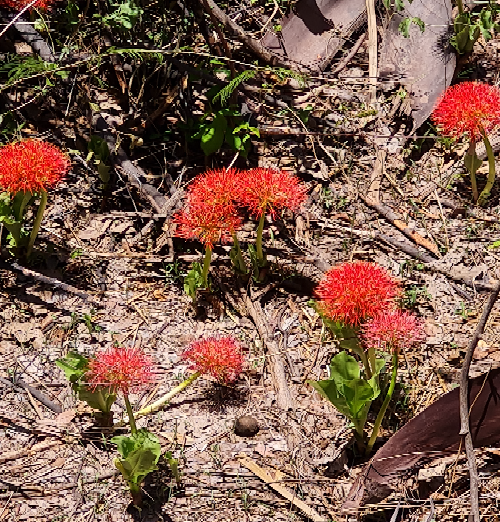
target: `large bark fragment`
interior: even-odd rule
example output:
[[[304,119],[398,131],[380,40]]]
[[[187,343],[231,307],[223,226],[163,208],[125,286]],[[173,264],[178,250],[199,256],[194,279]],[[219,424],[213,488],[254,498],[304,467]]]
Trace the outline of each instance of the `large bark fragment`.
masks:
[[[375,503],[382,500],[392,492],[400,475],[404,472],[413,469],[426,460],[454,453],[459,449],[460,439],[459,387],[439,399],[414,418],[393,436],[389,440],[384,446],[380,448],[355,481],[343,506],[344,511],[355,511],[367,503]],[[469,402],[472,406],[470,414],[470,428],[474,446],[479,447],[490,445],[500,440],[500,369],[496,369],[469,381]]]
[[[321,71],[325,69],[346,40],[366,22],[366,0],[299,0],[296,5],[295,12],[288,15],[281,22],[281,35],[271,32],[267,33],[262,42],[272,53],[287,59],[299,69],[317,71]]]
[[[431,113],[439,95],[450,85],[454,74],[456,62],[455,53],[449,43],[452,27],[452,11],[451,0],[415,0],[411,4],[405,1],[405,10],[392,15],[385,31],[379,57],[379,78],[393,79],[404,86],[410,96],[411,112],[415,129],[421,126]],[[399,31],[399,25],[403,19],[418,17],[426,24],[423,32],[413,23],[409,29],[409,37],[405,38]]]

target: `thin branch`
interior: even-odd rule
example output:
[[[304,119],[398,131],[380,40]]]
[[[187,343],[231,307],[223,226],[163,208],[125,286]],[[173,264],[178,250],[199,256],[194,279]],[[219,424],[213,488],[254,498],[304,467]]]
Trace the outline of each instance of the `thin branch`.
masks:
[[[480,522],[481,518],[479,510],[479,497],[478,488],[479,480],[473,445],[472,436],[470,432],[469,411],[469,372],[471,363],[475,349],[480,338],[484,332],[485,326],[494,305],[500,292],[500,281],[492,292],[483,311],[473,336],[469,343],[462,367],[460,381],[460,416],[461,424],[460,435],[465,437],[465,446],[469,469],[470,481],[471,510],[474,522]]]

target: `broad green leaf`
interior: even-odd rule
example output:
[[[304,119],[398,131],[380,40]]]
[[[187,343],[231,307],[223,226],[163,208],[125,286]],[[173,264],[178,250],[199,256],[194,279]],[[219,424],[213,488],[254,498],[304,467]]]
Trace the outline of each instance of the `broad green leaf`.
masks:
[[[206,125],[203,133],[201,137],[201,147],[206,156],[213,154],[221,148],[223,143],[227,126],[227,119],[220,113],[216,113],[212,121]]]
[[[330,378],[334,380],[339,387],[346,381],[351,381],[360,378],[360,369],[358,361],[355,358],[343,351],[333,357],[330,364]]]
[[[86,371],[88,366],[88,359],[82,355],[75,352],[69,352],[65,358],[57,359],[56,361],[56,365],[63,370],[66,378],[72,383],[74,383],[78,381],[82,378]]]
[[[151,472],[157,469],[157,464],[161,454],[161,447],[156,436],[144,428],[139,430],[136,434],[129,437],[119,436],[111,438],[111,441],[117,445],[118,450],[122,456],[121,460],[118,458],[114,460],[115,465],[120,471],[129,484],[135,486],[139,486],[147,475]]]

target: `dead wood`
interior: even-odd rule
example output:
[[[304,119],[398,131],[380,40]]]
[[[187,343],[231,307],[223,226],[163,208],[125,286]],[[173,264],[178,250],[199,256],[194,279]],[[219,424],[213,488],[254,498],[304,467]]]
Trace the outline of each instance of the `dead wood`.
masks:
[[[273,31],[269,31],[263,39],[264,46],[277,55],[287,59],[299,69],[323,71],[348,39],[366,23],[366,7],[365,0],[299,0],[293,12],[280,21],[281,31],[278,35]]]
[[[16,383],[11,382],[11,381],[0,376],[0,382],[6,385],[11,387],[15,390],[19,392],[25,390],[28,392],[42,404],[57,414],[62,412],[62,408],[60,404],[57,404],[49,399],[39,390],[29,385],[21,380],[17,380]]]
[[[267,360],[269,363],[273,384],[277,397],[277,403],[280,408],[286,411],[294,409],[295,405],[287,381],[282,357],[280,351],[279,345],[274,339],[273,333],[269,325],[269,320],[266,316],[258,300],[253,300],[244,288],[240,288],[242,299],[246,309],[253,321],[259,333],[261,339],[268,351],[268,356]]]
[[[15,262],[8,263],[0,259],[0,269],[1,269],[19,272],[28,277],[37,281],[39,281],[50,286],[54,286],[79,297],[94,304],[98,304],[98,300],[84,291],[62,282],[57,279],[49,277],[22,266]]]
[[[404,2],[404,10],[390,14],[390,20],[384,32],[380,50],[379,77],[387,81],[393,79],[408,91],[414,130],[420,127],[429,116],[439,96],[450,84],[454,74],[456,62],[455,53],[449,43],[449,28],[453,25],[451,0],[415,0],[411,2]],[[409,28],[409,37],[402,36],[399,27],[404,18],[419,18],[426,24],[423,32],[413,22]],[[394,82],[381,81],[379,85],[384,85],[391,90],[394,86]]]
[[[500,292],[500,281],[490,296],[483,311],[473,336],[469,343],[462,367],[460,382],[460,416],[461,424],[460,435],[464,437],[466,453],[468,462],[470,481],[471,510],[474,522],[480,522],[481,518],[479,510],[479,493],[478,489],[479,481],[470,427],[469,412],[469,392],[468,388],[470,367],[475,349],[480,338],[483,333],[490,314]]]
[[[362,194],[358,194],[362,201],[367,205],[374,209],[382,216],[397,228],[407,237],[420,246],[425,248],[437,256],[441,255],[436,244],[423,237],[418,233],[412,230],[389,208],[382,203],[378,203],[366,197]]]
[[[212,0],[206,0],[207,3],[213,14],[224,26],[228,30],[234,34],[238,39],[242,43],[259,58],[270,65],[275,66],[289,67],[291,65],[265,48],[262,43],[252,38],[246,34],[244,30],[219,8],[217,4]]]
[[[104,115],[99,115],[96,122],[96,127],[102,134],[104,139],[108,145],[111,156],[111,160],[114,166],[120,168],[125,174],[130,183],[139,190],[139,194],[150,204],[157,213],[171,215],[178,201],[180,200],[182,194],[179,190],[168,199],[154,187],[147,183],[146,175],[142,169],[134,165],[125,152],[121,147],[116,148],[116,141],[112,131],[112,125],[107,122]]]
[[[462,439],[460,432],[461,425],[460,414],[460,390],[457,388],[443,396],[410,421],[394,435],[378,451],[356,479],[343,505],[343,511],[354,512],[364,505],[378,503],[391,493],[395,487],[401,474],[418,467],[424,462],[442,456],[453,454],[460,448]],[[500,369],[496,369],[469,381],[468,394],[468,404],[472,405],[470,413],[470,430],[473,447],[483,447],[497,442],[500,438],[498,427],[500,420]]]
[[[346,55],[338,64],[332,71],[332,74],[338,75],[350,62],[359,50],[366,39],[367,35],[366,33],[363,33],[356,42]]]

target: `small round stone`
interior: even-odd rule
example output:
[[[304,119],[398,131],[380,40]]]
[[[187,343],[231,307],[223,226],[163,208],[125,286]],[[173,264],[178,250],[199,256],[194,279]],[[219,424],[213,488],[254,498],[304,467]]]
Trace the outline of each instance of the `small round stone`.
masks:
[[[235,434],[241,437],[251,437],[255,435],[259,432],[259,425],[257,420],[253,417],[246,415],[240,417],[236,420],[234,430]]]

